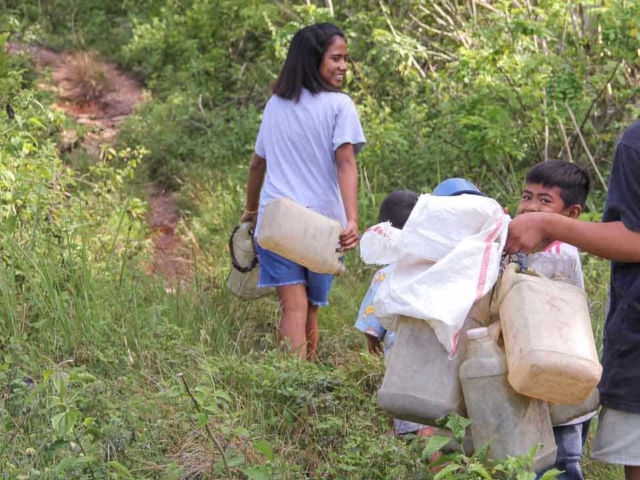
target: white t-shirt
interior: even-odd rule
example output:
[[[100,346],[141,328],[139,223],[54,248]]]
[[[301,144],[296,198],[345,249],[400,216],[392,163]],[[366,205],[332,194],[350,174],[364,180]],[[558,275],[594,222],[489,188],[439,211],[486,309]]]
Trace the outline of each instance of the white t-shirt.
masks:
[[[287,100],[273,95],[266,105],[255,148],[255,153],[266,160],[267,166],[265,180],[261,189],[257,233],[264,208],[269,201],[284,197],[346,225],[346,216],[338,181],[335,150],[345,143],[353,144],[357,155],[366,142],[354,103],[348,95],[336,92],[321,92],[314,95],[304,88],[298,102]]]

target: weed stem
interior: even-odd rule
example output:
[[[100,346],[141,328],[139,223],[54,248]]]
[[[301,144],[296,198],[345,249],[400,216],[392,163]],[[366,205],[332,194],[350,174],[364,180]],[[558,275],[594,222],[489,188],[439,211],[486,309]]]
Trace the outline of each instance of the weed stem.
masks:
[[[228,477],[231,478],[231,474],[230,470],[224,450],[220,444],[217,440],[213,435],[207,423],[204,426],[207,433],[209,437],[220,454]],[[197,400],[193,395],[189,387],[185,377],[183,373],[176,374],[181,380],[184,386],[187,393],[193,402],[196,409],[200,414],[202,411],[199,404]]]

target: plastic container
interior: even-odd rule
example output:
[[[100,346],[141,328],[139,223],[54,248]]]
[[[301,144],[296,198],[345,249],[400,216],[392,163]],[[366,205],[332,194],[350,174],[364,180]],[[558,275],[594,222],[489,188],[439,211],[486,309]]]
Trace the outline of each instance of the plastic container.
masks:
[[[586,415],[596,411],[600,404],[600,398],[598,389],[595,389],[583,403],[576,405],[549,404],[549,409],[551,417],[552,425],[556,426],[566,424]]]
[[[488,327],[469,330],[467,334],[469,341],[467,356],[460,369],[460,377],[468,414],[471,424],[471,436],[476,452],[490,441],[487,456],[498,461],[509,456],[524,455],[537,445],[543,444],[534,459],[534,470],[539,471],[555,464],[557,450],[547,403],[518,394],[509,384],[507,378],[508,371],[505,355],[490,337]]]
[[[401,316],[397,320],[394,343],[382,383],[377,396],[378,406],[398,418],[435,426],[435,420],[453,411],[465,417],[466,411],[458,374],[461,363],[465,356],[467,342],[466,335],[461,335],[457,355],[450,359],[447,351],[439,341],[433,329],[423,320]],[[462,331],[478,326],[473,320],[467,319]]]
[[[585,401],[597,386],[603,370],[599,362],[592,329],[586,292],[568,281],[555,281],[538,274],[518,273],[518,264],[509,264],[503,274],[499,290],[499,311],[509,369],[509,382],[518,393],[550,402],[566,405],[577,405]]]
[[[260,246],[299,264],[314,272],[324,274],[342,274],[345,268],[343,263],[339,260],[341,254],[336,251],[339,246],[339,237],[343,229],[340,223],[304,207],[287,198],[280,198],[267,203],[261,221],[257,240]]]
[[[249,222],[244,222],[234,228],[229,241],[229,249],[231,258],[232,266],[227,282],[228,289],[235,295],[241,298],[249,300],[255,299],[275,293],[275,288],[257,288],[259,277],[259,265],[258,258],[255,252],[253,237],[254,231],[254,225]]]
[[[472,306],[467,316],[467,318],[472,320],[480,326],[489,326],[492,322],[490,309],[492,300],[495,297],[494,290],[490,290],[487,294],[476,301]]]
[[[573,277],[577,267],[577,259],[568,255],[543,252],[539,252],[527,256],[527,262],[528,266],[546,277],[551,279],[555,277],[570,279]]]

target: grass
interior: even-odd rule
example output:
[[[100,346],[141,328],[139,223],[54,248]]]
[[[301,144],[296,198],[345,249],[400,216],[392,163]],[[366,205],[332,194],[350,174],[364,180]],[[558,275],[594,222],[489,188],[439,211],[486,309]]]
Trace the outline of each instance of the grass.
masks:
[[[99,101],[103,95],[107,93],[113,89],[108,74],[103,65],[97,58],[97,53],[93,51],[87,51],[83,52],[76,52],[69,54],[68,67],[55,72],[54,75],[58,77],[57,82],[64,85],[64,91],[62,92],[66,100],[72,101],[78,104],[82,104]]]
[[[277,302],[272,298],[246,303],[231,297],[223,287],[228,265],[225,248],[227,235],[235,221],[243,192],[228,179],[202,176],[183,190],[181,203],[187,212],[198,198],[198,211],[192,210],[179,228],[198,239],[195,282],[169,295],[159,279],[147,276],[135,267],[124,269],[117,256],[105,262],[90,262],[85,254],[71,256],[61,265],[59,256],[42,254],[37,244],[28,249],[18,246],[8,231],[2,233],[0,244],[6,260],[0,268],[1,322],[0,327],[0,383],[2,390],[0,437],[0,478],[156,478],[160,479],[233,478],[431,478],[420,458],[421,443],[405,443],[390,436],[389,416],[376,409],[374,397],[384,369],[381,361],[364,353],[363,338],[351,327],[373,270],[362,266],[354,253],[347,258],[348,272],[336,282],[331,298],[332,306],[322,311],[319,363],[296,362],[276,351]],[[608,270],[606,263],[587,256],[583,265],[591,300],[605,301]],[[585,456],[586,479],[622,479],[620,470],[592,462]],[[224,451],[230,474],[226,473],[220,454],[203,428],[206,423]],[[602,307],[594,313],[594,328],[601,344]],[[186,379],[201,412],[186,392],[179,373]]]
[[[434,478],[421,459],[425,441],[402,442],[392,436],[388,415],[375,407],[375,395],[383,373],[383,362],[366,354],[362,336],[351,327],[373,271],[361,264],[353,253],[347,257],[348,272],[334,284],[330,308],[322,310],[320,354],[316,364],[295,361],[276,351],[277,304],[273,298],[246,303],[231,297],[224,287],[229,262],[226,253],[227,238],[241,211],[247,162],[237,157],[252,150],[259,110],[246,106],[239,112],[205,115],[194,100],[177,94],[169,100],[150,105],[121,132],[124,143],[143,143],[151,149],[147,166],[154,176],[174,185],[176,172],[184,174],[179,204],[186,217],[178,228],[195,252],[195,275],[192,284],[168,295],[161,280],[147,275],[141,268],[149,252],[127,237],[117,220],[83,228],[85,237],[64,238],[63,246],[47,232],[29,228],[18,231],[8,220],[0,233],[0,478],[23,479],[191,479],[210,478],[289,479],[312,478]],[[109,90],[108,73],[91,54],[77,54],[64,79],[74,100],[94,103]],[[374,224],[384,174],[361,169],[362,225]],[[608,275],[607,263],[585,256],[584,271],[590,298],[604,305]],[[590,461],[584,456],[585,478],[599,480],[622,478],[620,470]],[[111,195],[123,185],[86,196],[92,211],[102,202],[112,210]],[[93,161],[78,150],[66,159],[73,169],[88,171]],[[603,307],[594,308],[593,322],[598,344],[602,343]],[[113,254],[116,248],[129,254]]]

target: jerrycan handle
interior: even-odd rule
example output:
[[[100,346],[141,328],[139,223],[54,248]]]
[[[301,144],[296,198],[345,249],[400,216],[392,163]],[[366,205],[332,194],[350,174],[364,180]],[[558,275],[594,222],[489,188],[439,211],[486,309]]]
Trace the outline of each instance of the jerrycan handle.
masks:
[[[228,244],[229,251],[233,268],[242,273],[247,273],[251,271],[256,268],[259,262],[257,254],[256,244],[254,236],[254,229],[253,225],[249,228],[248,232],[250,236],[253,249],[254,255],[251,262],[248,266],[242,266],[238,261],[235,255],[234,243],[233,242],[235,236],[238,232],[242,225],[243,224],[239,224],[234,227],[230,236]]]
[[[515,254],[509,256],[509,263],[513,263],[517,264],[516,273],[524,274],[538,277],[542,278],[546,278],[546,277],[528,266],[527,257],[523,252],[518,252]]]
[[[334,275],[341,276],[346,271],[346,267],[342,260],[343,255],[345,250],[341,247],[339,247],[335,249],[336,259],[339,265],[337,270]]]
[[[519,273],[523,273],[527,271],[528,270],[526,253],[518,252],[515,255],[515,263],[517,263],[520,268]]]

